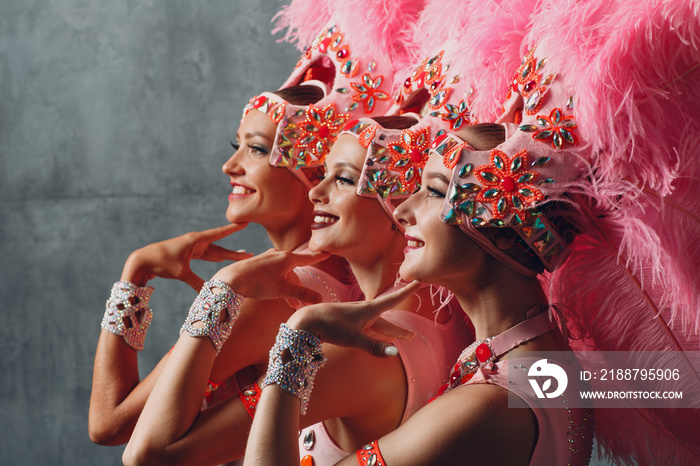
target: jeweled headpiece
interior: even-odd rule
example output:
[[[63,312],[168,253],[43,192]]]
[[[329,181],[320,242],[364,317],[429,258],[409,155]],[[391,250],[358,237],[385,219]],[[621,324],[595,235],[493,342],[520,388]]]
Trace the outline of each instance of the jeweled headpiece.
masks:
[[[372,114],[380,114],[389,107],[389,92],[392,76],[391,66],[385,57],[379,57],[382,64],[376,60],[353,55],[344,35],[337,26],[330,26],[323,31],[301,57],[293,73],[284,84],[284,88],[304,83],[321,87],[324,91],[324,97],[315,104],[305,106],[292,104],[273,93],[266,92],[252,98],[244,111],[244,115],[253,108],[268,114],[272,122],[278,125],[270,158],[270,164],[279,167],[289,167],[309,188],[312,184],[299,169],[322,166],[333,142],[350,119]],[[320,74],[327,76],[333,75],[328,84],[315,80],[305,81],[306,77]]]
[[[277,30],[287,28],[286,39],[306,47],[293,71],[281,88],[305,84],[320,86],[324,91],[324,97],[314,104],[303,106],[293,105],[272,93],[264,93],[253,98],[246,108],[246,112],[253,108],[266,112],[278,127],[269,162],[274,166],[290,168],[309,188],[311,183],[299,168],[322,166],[333,142],[348,121],[366,116],[383,115],[391,105],[390,93],[394,77],[394,63],[401,60],[406,53],[402,44],[402,31],[414,21],[422,4],[407,0],[397,1],[392,6],[364,5],[362,9],[354,7],[347,2],[319,2],[304,0],[295,0],[277,15]],[[367,15],[371,16],[376,9],[375,21],[366,21]],[[312,36],[311,45],[307,46]]]
[[[428,159],[431,140],[430,126],[419,129],[386,129],[367,117],[349,123],[342,134],[352,134],[357,137],[361,146],[368,150],[358,184],[358,195],[377,198],[393,221],[394,201],[406,199],[419,187],[423,168]]]
[[[574,112],[574,97],[564,80],[548,64],[546,52],[533,48],[528,53],[517,70],[506,99],[502,121],[506,127],[506,141],[490,151],[476,151],[463,147],[458,137],[450,135],[435,145],[435,152],[444,157],[446,166],[455,166],[442,218],[446,223],[458,225],[504,264],[525,275],[534,276],[535,272],[525,267],[495,246],[478,230],[482,227],[510,227],[518,233],[520,243],[529,252],[538,257],[548,271],[552,271],[566,258],[568,246],[542,209],[545,204],[557,200],[565,200],[565,195],[582,175],[586,165],[578,150],[579,140]]]

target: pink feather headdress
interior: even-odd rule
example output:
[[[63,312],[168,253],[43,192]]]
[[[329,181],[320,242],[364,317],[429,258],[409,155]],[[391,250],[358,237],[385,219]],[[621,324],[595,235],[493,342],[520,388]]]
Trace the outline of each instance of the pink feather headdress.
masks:
[[[252,109],[267,113],[277,128],[274,144],[270,156],[270,163],[275,166],[289,168],[309,189],[313,184],[300,169],[322,166],[333,142],[349,120],[366,116],[384,114],[391,104],[390,96],[394,73],[394,62],[405,56],[404,37],[409,25],[417,19],[424,0],[403,0],[395,2],[318,1],[296,0],[278,12],[276,31],[287,28],[285,39],[306,47],[295,68],[281,88],[303,84],[314,85],[323,90],[325,96],[313,105],[294,105],[273,93],[263,93],[252,98],[244,111],[244,116]]]
[[[546,273],[542,279],[549,288],[550,301],[563,309],[574,349],[606,351],[668,351],[669,359],[684,361],[684,378],[679,384],[691,409],[637,409],[595,410],[598,441],[616,462],[640,464],[700,464],[700,398],[697,394],[700,374],[682,351],[699,351],[700,307],[700,173],[700,106],[700,4],[697,0],[628,2],[553,0],[538,8],[525,43],[547,53],[546,69],[558,70],[554,82],[565,79],[572,95],[578,134],[577,155],[588,160],[588,174],[567,198],[576,209],[568,218],[578,230],[567,261],[552,273]],[[536,105],[539,97],[547,107],[546,85],[543,94],[536,94],[542,83],[534,79],[524,105]],[[527,82],[515,84],[521,93]],[[545,57],[537,56],[534,67]]]
[[[394,104],[387,114],[424,113],[419,122],[410,128],[402,130],[385,130],[369,119],[360,119],[348,125],[346,132],[355,134],[368,152],[358,186],[358,195],[376,196],[390,215],[396,201],[407,198],[420,184],[421,173],[426,161],[433,140],[447,131],[456,129],[496,115],[507,87],[507,80],[501,69],[517,63],[520,57],[519,45],[513,45],[515,38],[522,39],[533,8],[532,2],[490,2],[488,11],[482,1],[444,1],[429,0],[417,22],[406,29],[403,41],[410,41],[410,46],[404,46],[403,58],[395,63],[403,67],[395,83]],[[504,75],[502,79],[484,77]],[[480,106],[475,111],[474,103]]]

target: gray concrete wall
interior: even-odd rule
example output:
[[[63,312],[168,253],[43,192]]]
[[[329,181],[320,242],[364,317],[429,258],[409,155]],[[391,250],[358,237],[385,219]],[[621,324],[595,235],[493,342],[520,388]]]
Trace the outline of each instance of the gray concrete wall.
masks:
[[[87,418],[94,350],[106,298],[129,252],[142,245],[189,231],[223,225],[229,184],[219,169],[228,156],[243,105],[258,91],[277,89],[296,62],[299,54],[288,45],[274,43],[269,20],[281,4],[276,0],[91,0],[0,0],[0,465],[29,464],[119,464],[122,448],[93,446],[87,435]],[[173,344],[195,293],[184,284],[155,280],[154,318],[140,362],[144,375]],[[261,229],[250,228],[221,243],[227,246],[260,252],[269,246]],[[194,270],[209,277],[217,268],[200,266]]]

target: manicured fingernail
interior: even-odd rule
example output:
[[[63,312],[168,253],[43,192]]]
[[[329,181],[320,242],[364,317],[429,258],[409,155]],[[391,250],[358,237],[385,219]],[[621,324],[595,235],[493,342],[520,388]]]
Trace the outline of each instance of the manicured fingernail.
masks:
[[[384,349],[384,354],[388,356],[397,356],[398,354],[398,348],[397,348],[394,346],[386,346]]]

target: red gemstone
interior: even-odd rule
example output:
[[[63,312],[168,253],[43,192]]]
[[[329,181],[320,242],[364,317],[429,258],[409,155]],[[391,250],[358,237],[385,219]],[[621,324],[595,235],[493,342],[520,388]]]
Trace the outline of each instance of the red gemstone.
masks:
[[[260,96],[254,101],[253,106],[256,109],[260,108],[265,102],[266,102],[267,98],[263,96]]]
[[[486,361],[490,358],[492,354],[490,349],[486,343],[480,343],[482,344],[478,345],[475,351],[475,354],[479,362],[482,363]]]
[[[534,81],[529,81],[528,84],[527,82],[523,88],[523,90],[526,92],[530,92],[536,86],[536,82]]]
[[[319,51],[323,53],[325,53],[331,40],[330,37],[326,37],[328,38],[323,39],[321,43],[319,45]]]
[[[418,149],[414,149],[410,152],[410,156],[413,162],[416,163],[420,162],[420,161],[422,158],[421,151]]]
[[[352,127],[359,123],[359,121],[358,119],[354,119],[350,121],[345,125],[343,130],[346,131],[350,130]]]
[[[501,181],[502,188],[507,192],[511,192],[515,191],[516,188],[516,184],[514,180],[509,176],[505,176]]]
[[[338,51],[336,55],[337,55],[338,59],[342,59],[346,58],[349,54],[348,50],[346,49],[342,49]]]
[[[434,141],[432,145],[433,148],[435,148],[439,146],[447,137],[447,134],[443,134],[434,140]]]
[[[406,89],[410,89],[412,85],[412,81],[410,77],[408,79],[407,77],[405,81],[404,82],[404,86]]]
[[[450,384],[454,384],[453,383],[461,378],[461,373],[458,371],[454,372],[453,372],[450,377]]]
[[[442,81],[436,81],[432,83],[430,87],[431,87],[431,90],[435,90],[440,86],[441,82]]]
[[[326,126],[321,126],[323,127],[320,127],[317,134],[319,138],[320,138],[324,139],[328,137],[330,133],[330,129]]]

